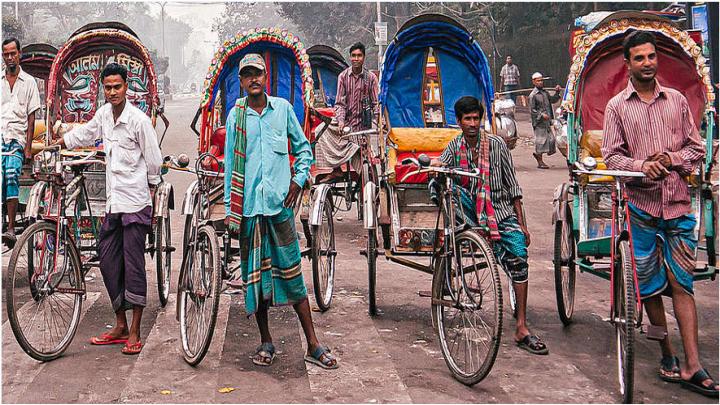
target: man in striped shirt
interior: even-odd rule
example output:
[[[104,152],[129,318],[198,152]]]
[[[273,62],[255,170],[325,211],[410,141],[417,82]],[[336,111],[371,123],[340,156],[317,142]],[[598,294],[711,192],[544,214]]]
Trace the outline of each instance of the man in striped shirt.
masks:
[[[636,30],[624,39],[624,55],[630,78],[625,89],[610,100],[605,110],[604,133],[602,153],[608,168],[614,170],[641,171],[647,176],[641,182],[627,185],[631,228],[640,295],[652,325],[666,328],[665,312],[661,296],[662,292],[671,295],[685,351],[685,366],[681,368],[667,335],[660,343],[662,355],[659,377],[666,381],[681,382],[686,387],[710,396],[718,397],[718,385],[700,365],[697,338],[697,317],[692,285],[695,266],[694,254],[697,243],[694,231],[696,220],[691,211],[689,190],[684,178],[692,173],[704,156],[703,147],[686,98],[678,91],[660,85],[655,77],[658,63],[654,33]]]
[[[477,168],[481,162],[487,162],[489,166],[490,197],[501,239],[493,242],[493,249],[498,260],[511,277],[517,301],[517,322],[514,338],[518,346],[534,354],[548,354],[548,349],[539,337],[530,333],[526,324],[526,309],[528,289],[528,247],[530,243],[530,235],[526,225],[522,204],[522,191],[516,177],[512,157],[503,139],[497,136],[485,133],[480,127],[483,120],[484,109],[477,98],[466,96],[459,99],[454,106],[458,124],[463,132],[450,142],[439,158],[432,161],[431,165],[461,166],[467,164],[469,170]],[[474,177],[467,185],[458,188],[462,213],[466,223],[475,227],[478,222],[475,200],[482,186]],[[489,142],[489,156],[482,158],[480,145],[485,137]]]

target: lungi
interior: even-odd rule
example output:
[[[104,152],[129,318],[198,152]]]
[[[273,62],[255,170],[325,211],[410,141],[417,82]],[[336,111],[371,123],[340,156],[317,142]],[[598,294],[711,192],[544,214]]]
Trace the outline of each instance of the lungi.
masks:
[[[280,213],[273,216],[258,215],[253,217],[244,217],[242,221],[240,238],[241,258],[241,271],[242,279],[246,286],[245,295],[245,306],[248,317],[255,313],[261,300],[268,302],[273,306],[294,305],[307,297],[307,291],[301,269],[301,257],[298,236],[295,228],[294,213],[292,208],[283,208]]]
[[[697,243],[694,231],[696,220],[694,215],[689,214],[670,220],[654,217],[629,202],[632,239],[641,300],[667,291],[668,283],[667,269],[671,271],[677,281],[688,294],[693,294],[693,274],[696,264],[695,252]]]
[[[145,265],[145,245],[146,237],[151,228],[152,216],[152,207],[149,206],[135,213],[108,213],[100,231],[99,253],[100,257],[100,268],[114,311],[131,309],[135,306],[146,306],[147,300],[147,285]]]
[[[360,157],[358,152],[359,146],[347,139],[343,139],[340,129],[335,125],[330,125],[318,140],[315,149],[316,168],[335,168],[340,166],[349,161],[355,172],[360,173],[361,167]],[[316,128],[316,132],[315,136],[317,136],[320,128],[325,126],[321,125]]]
[[[534,128],[535,144],[535,154],[547,153],[549,155],[553,155],[556,151],[556,141],[551,129],[549,125],[547,126],[541,125]]]
[[[521,229],[516,215],[511,215],[498,222],[498,230],[502,239],[492,242],[493,250],[495,256],[502,266],[504,271],[509,275],[514,283],[524,283],[528,281],[528,252],[525,236]],[[456,197],[459,195],[460,205],[456,199],[456,217],[463,218],[470,227],[477,227],[477,213],[475,200],[465,188],[455,185],[454,188]]]
[[[2,150],[3,154],[2,159],[2,201],[4,202],[10,199],[17,199],[19,195],[19,179],[21,172],[24,159],[24,147],[16,140],[12,140],[8,143],[2,143]],[[12,155],[3,155],[6,153],[12,153]]]

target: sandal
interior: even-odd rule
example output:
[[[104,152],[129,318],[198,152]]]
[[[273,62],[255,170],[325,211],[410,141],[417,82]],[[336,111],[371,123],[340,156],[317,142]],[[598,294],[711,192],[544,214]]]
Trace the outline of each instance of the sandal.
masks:
[[[90,344],[95,345],[107,345],[122,344],[126,344],[128,340],[128,337],[122,338],[112,336],[107,332],[100,335],[99,337],[95,336],[91,337]]]
[[[314,364],[324,369],[337,369],[339,365],[335,357],[330,353],[330,349],[326,347],[322,346],[317,346],[311,355],[305,355],[304,359],[306,362]]]
[[[712,397],[717,398],[718,396],[718,389],[717,391],[718,384],[710,375],[706,369],[700,369],[688,380],[681,380],[682,387],[699,393],[708,397]],[[709,379],[713,382],[709,385],[704,385],[703,382]]]
[[[548,169],[550,168],[547,164],[543,163],[539,163],[537,167],[541,169]]]
[[[269,366],[272,364],[275,357],[275,349],[274,345],[270,342],[266,342],[258,346],[256,350],[255,354],[252,359],[253,364],[260,366]]]
[[[677,383],[681,381],[680,369],[680,365],[678,357],[674,356],[663,356],[660,363],[660,368],[658,372],[659,378],[667,382],[673,383]]]
[[[516,344],[521,348],[533,354],[542,355],[548,355],[549,351],[545,344],[541,340],[538,336],[529,334],[524,337],[521,341],[516,341]]]
[[[142,349],[143,345],[141,341],[137,341],[136,343],[132,344],[126,343],[124,347],[123,347],[121,351],[123,354],[130,355],[136,355],[140,353]]]

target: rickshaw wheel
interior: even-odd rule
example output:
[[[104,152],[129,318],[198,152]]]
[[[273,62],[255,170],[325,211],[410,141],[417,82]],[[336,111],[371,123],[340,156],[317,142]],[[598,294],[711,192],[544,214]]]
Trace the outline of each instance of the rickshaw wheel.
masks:
[[[211,342],[216,322],[222,285],[219,242],[213,227],[208,224],[198,228],[197,237],[190,240],[195,249],[188,250],[183,262],[183,279],[179,281],[179,306],[181,344],[185,361],[192,366],[199,364],[207,353]]]
[[[624,403],[632,403],[633,399],[634,373],[634,335],[636,323],[635,311],[637,307],[637,297],[635,291],[634,273],[629,242],[621,241],[618,251],[618,257],[616,262],[613,288],[614,292],[613,300],[615,333],[616,337],[618,373],[619,384]]]
[[[70,243],[63,246],[55,246],[57,240],[56,225],[50,222],[40,221],[28,227],[20,236],[11,254],[6,277],[5,288],[8,319],[15,338],[23,350],[32,358],[39,361],[50,361],[60,357],[73,340],[80,320],[82,304],[82,294],[66,290],[82,291],[84,287],[83,283],[80,256],[74,244]],[[29,288],[33,281],[28,276],[36,273],[35,266],[42,266],[45,270],[39,273],[46,277],[47,281],[37,280],[36,288]],[[68,242],[72,240],[68,232],[66,236]],[[52,274],[57,268],[64,269]],[[34,316],[39,313],[47,316]],[[57,291],[64,288],[67,292]],[[57,261],[54,260],[57,253]]]
[[[335,266],[335,242],[333,218],[333,209],[332,198],[327,197],[323,207],[323,211],[320,225],[313,225],[311,231],[311,242],[313,281],[313,288],[316,302],[320,310],[324,312],[329,309],[333,298]]]
[[[498,266],[491,247],[477,232],[470,230],[461,233],[455,237],[455,247],[460,251],[462,264],[452,263],[449,270],[445,269],[445,258],[437,259],[432,282],[432,317],[444,359],[454,378],[466,385],[471,386],[483,380],[489,373],[495,361],[500,344],[502,332],[502,288]],[[470,353],[469,361],[466,353]],[[477,353],[477,359],[472,358]]]
[[[155,235],[154,239],[155,243],[156,272],[157,276],[157,287],[161,306],[163,307],[167,304],[170,292],[171,272],[171,258],[170,245],[171,237],[170,220],[161,216],[157,218],[157,222],[154,229]]]
[[[368,236],[366,250],[368,269],[368,304],[369,314],[373,316],[377,315],[376,296],[376,282],[377,248],[377,229],[370,229],[368,232]]]
[[[572,317],[574,309],[575,287],[576,275],[575,252],[575,242],[571,226],[572,221],[569,214],[562,220],[556,221],[554,228],[554,258],[553,256],[556,299],[559,317],[563,324],[567,326],[572,322]]]

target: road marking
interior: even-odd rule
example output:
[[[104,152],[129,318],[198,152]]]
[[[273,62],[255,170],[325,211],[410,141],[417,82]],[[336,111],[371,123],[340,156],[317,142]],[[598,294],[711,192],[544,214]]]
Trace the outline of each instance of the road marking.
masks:
[[[313,313],[315,329],[320,343],[329,347],[338,360],[340,367],[334,370],[326,370],[306,362],[306,368],[311,389],[316,403],[332,402],[337,403],[408,403],[412,402],[407,388],[401,379],[392,362],[380,336],[366,310],[366,304],[360,297],[335,295],[332,306],[326,313]],[[368,349],[368,342],[372,342],[376,353]],[[302,329],[299,325],[300,336],[304,336]],[[313,303],[314,297],[310,294],[309,298]],[[348,316],[353,318],[352,322],[348,321]]]
[[[182,403],[198,403],[207,402],[212,396],[215,390],[215,376],[219,371],[218,367],[225,339],[231,297],[222,293],[220,300],[216,324],[209,351],[199,366],[193,367],[187,364],[184,360],[181,347],[179,323],[176,319],[176,294],[170,294],[167,305],[158,314],[152,330],[146,340],[119,400],[124,403],[155,403],[159,402]],[[162,378],[147,378],[159,374],[163,374]],[[169,390],[169,394],[161,394],[165,390]]]
[[[32,383],[36,377],[40,374],[48,363],[38,362],[27,355],[18,344],[12,331],[9,321],[7,321],[3,324],[2,331],[2,365],[3,402],[8,403],[21,402],[27,389]],[[86,297],[82,304],[80,319],[81,323],[88,310],[96,301],[100,296],[100,292],[87,292]],[[32,304],[34,302],[28,302],[22,307],[21,311]]]

